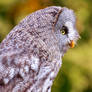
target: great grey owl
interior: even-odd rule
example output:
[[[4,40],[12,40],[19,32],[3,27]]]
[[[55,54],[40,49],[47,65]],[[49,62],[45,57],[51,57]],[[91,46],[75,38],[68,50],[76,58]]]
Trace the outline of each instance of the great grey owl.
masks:
[[[64,8],[56,6],[52,6],[44,9],[39,10],[31,14],[25,18],[16,26],[14,28],[1,43],[0,46],[0,92],[51,92],[51,88],[53,81],[55,78],[61,66],[62,62],[62,57],[67,50],[71,47],[73,48],[77,41],[79,37],[78,31],[77,33],[75,23],[76,21],[75,16],[72,10],[64,7]]]

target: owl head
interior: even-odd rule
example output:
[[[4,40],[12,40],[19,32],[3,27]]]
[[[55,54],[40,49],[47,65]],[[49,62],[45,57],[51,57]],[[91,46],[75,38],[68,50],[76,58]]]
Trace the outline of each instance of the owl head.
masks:
[[[80,36],[79,35],[76,29],[76,23],[75,25],[76,19],[73,11],[67,8],[63,8],[59,16],[55,26],[55,33],[57,40],[58,38],[58,44],[61,52],[62,50],[64,53],[68,50],[67,49],[71,47],[72,49],[76,43],[76,42]]]

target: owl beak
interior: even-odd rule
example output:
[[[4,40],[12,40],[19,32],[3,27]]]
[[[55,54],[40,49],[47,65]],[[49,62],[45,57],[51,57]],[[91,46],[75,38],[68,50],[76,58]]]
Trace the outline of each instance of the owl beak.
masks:
[[[73,48],[75,47],[75,43],[72,39],[69,44],[70,47]]]

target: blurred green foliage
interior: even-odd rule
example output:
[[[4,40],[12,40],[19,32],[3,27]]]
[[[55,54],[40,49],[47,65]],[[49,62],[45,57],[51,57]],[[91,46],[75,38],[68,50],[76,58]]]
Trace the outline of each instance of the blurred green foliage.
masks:
[[[34,0],[0,0],[0,42],[2,41],[9,32],[15,25],[19,23],[19,21],[25,17],[27,15],[37,10],[51,5],[55,5],[59,6],[66,7],[73,9],[75,11],[77,18],[77,29],[78,29],[81,36],[81,38],[78,43],[78,45],[74,48],[76,49],[70,49],[64,57],[63,60],[62,68],[60,70],[57,77],[56,78],[52,87],[52,92],[92,92],[92,0]]]

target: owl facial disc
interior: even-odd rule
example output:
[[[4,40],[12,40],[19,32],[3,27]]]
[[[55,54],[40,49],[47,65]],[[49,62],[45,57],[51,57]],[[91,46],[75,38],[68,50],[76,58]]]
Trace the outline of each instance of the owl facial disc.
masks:
[[[69,31],[68,35],[69,39],[68,37],[69,43],[69,45],[72,49],[74,47],[76,42],[76,38],[74,37],[77,37],[73,35],[77,34],[75,28],[72,28],[75,26],[72,24],[73,23],[69,21],[65,23],[65,25],[68,29],[68,33]]]

